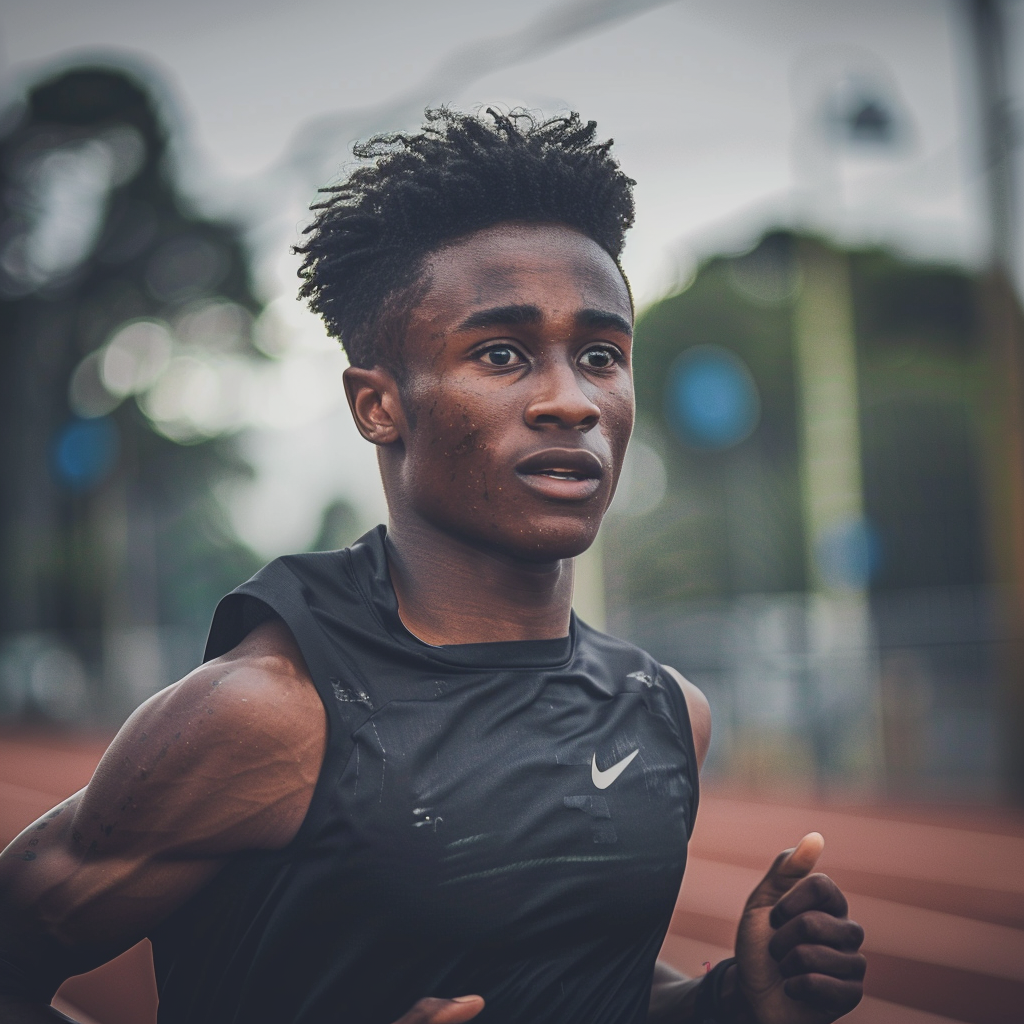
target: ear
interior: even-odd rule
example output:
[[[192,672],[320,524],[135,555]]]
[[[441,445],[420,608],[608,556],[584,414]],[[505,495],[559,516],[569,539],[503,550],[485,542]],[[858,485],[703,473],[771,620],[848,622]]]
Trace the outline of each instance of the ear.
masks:
[[[367,369],[349,366],[342,375],[349,407],[358,430],[365,439],[378,446],[393,444],[401,438],[404,425],[404,416],[395,379],[388,371],[378,367]]]

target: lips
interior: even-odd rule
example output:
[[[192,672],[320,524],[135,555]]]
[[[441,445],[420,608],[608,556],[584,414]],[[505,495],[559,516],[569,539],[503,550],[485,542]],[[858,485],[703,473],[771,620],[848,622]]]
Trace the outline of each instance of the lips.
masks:
[[[558,500],[587,500],[599,490],[605,469],[596,455],[589,451],[580,449],[551,448],[534,453],[519,462],[515,468],[520,479],[532,489],[546,497]]]

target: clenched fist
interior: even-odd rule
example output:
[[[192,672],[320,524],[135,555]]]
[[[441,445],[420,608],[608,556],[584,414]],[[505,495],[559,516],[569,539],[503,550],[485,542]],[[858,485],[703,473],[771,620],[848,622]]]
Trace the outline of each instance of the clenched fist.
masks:
[[[810,874],[823,849],[824,839],[817,833],[810,833],[793,849],[780,854],[765,877],[748,898],[737,932],[736,953],[739,985],[759,1024],[829,1024],[855,1007],[862,998],[866,959],[858,952],[864,936],[862,927],[848,917],[848,903],[838,886],[824,874]]]

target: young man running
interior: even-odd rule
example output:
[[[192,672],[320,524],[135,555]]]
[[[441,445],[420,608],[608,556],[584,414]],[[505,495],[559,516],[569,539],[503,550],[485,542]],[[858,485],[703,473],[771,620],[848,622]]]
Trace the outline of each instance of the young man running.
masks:
[[[835,884],[811,871],[822,844],[814,833],[777,860],[750,898],[739,925],[735,958],[689,981],[654,963],[673,912],[697,808],[698,770],[711,737],[708,705],[698,690],[643,651],[591,629],[572,615],[573,558],[590,546],[612,497],[634,418],[630,368],[633,303],[617,260],[633,214],[631,182],[577,116],[539,123],[525,115],[479,118],[440,111],[418,135],[381,138],[356,151],[369,162],[327,194],[304,248],[304,292],[349,353],[344,385],[358,429],[377,448],[390,520],[345,551],[280,558],[220,603],[203,666],[143,705],[120,730],[89,785],[21,834],[0,860],[0,1021],[26,1023],[57,1019],[47,1004],[58,985],[149,936],[154,944],[162,1024],[452,1024],[470,1020],[543,1024],[730,1021],[769,1024],[826,1024],[852,1008],[861,997],[861,934]]]

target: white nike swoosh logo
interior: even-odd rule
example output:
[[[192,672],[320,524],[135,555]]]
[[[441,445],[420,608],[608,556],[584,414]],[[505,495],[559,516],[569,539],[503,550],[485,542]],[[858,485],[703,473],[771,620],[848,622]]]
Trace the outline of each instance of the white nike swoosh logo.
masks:
[[[592,782],[599,789],[606,789],[618,778],[639,752],[639,747],[627,756],[609,768],[603,771],[599,770],[596,763],[596,751],[593,756],[592,765]]]

